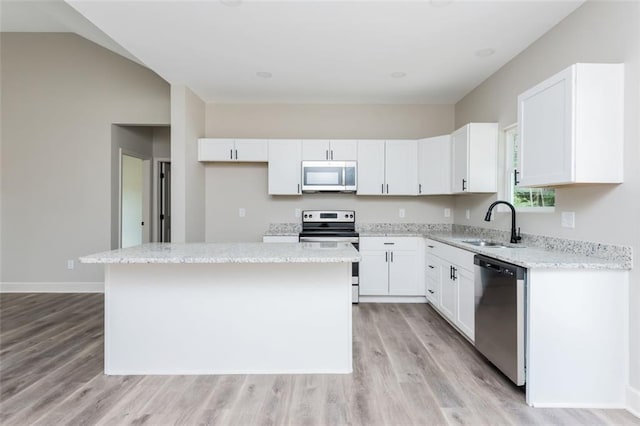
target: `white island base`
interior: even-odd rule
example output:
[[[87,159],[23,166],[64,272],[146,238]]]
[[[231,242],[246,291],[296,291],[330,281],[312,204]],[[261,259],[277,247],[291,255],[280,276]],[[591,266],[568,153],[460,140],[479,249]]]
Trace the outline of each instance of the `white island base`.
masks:
[[[118,263],[106,264],[105,289],[105,373],[109,375],[221,374],[352,373],[351,263],[192,263],[170,264]]]

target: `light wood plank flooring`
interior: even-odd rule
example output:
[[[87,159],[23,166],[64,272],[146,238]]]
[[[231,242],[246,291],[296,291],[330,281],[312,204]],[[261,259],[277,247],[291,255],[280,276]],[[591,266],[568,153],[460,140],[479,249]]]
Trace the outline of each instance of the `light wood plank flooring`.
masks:
[[[102,425],[139,424],[300,425],[369,425],[507,425],[583,425],[598,424],[623,425],[640,424],[640,420],[623,410],[535,409],[525,406],[523,391],[512,385],[427,305],[361,304],[353,308],[354,344],[354,373],[350,375],[240,375],[218,376],[106,376],[102,374],[103,352],[103,296],[96,294],[1,294],[0,299],[0,425],[98,424]]]

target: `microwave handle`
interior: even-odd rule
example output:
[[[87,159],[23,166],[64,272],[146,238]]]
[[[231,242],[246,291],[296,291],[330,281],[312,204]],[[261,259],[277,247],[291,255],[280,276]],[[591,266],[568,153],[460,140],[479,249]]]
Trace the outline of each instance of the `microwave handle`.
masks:
[[[342,170],[342,185],[346,187],[347,184],[346,179],[346,167],[343,167]]]

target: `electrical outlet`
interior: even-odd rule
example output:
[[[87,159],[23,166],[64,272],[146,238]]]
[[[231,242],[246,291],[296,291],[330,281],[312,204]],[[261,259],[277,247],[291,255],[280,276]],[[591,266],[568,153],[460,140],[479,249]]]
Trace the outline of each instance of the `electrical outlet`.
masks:
[[[466,214],[465,212],[466,218],[468,221],[470,218],[470,210],[468,209],[466,209]]]
[[[246,212],[245,208],[239,208],[239,217],[243,218],[244,217],[246,216]]]
[[[74,268],[74,260],[71,259],[67,261],[67,269],[69,270],[73,270]]]
[[[575,228],[575,212],[562,212],[561,215],[561,226],[567,228]]]
[[[299,208],[295,208],[294,215],[295,218],[300,218],[301,216],[301,209]]]
[[[451,209],[449,208],[445,208],[444,211],[444,217],[449,218],[451,215]]]
[[[405,213],[406,213],[404,208],[400,208],[399,211],[399,216],[400,218],[404,218],[405,217]]]

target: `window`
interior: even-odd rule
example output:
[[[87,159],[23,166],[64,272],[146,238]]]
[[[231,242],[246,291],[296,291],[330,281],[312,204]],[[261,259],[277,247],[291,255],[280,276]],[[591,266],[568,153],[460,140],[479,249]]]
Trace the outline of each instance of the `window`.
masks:
[[[505,144],[505,190],[508,200],[520,211],[537,212],[554,211],[555,201],[555,189],[549,188],[526,188],[515,185],[516,179],[515,174],[519,165],[518,129],[516,124],[508,127],[504,130]]]

